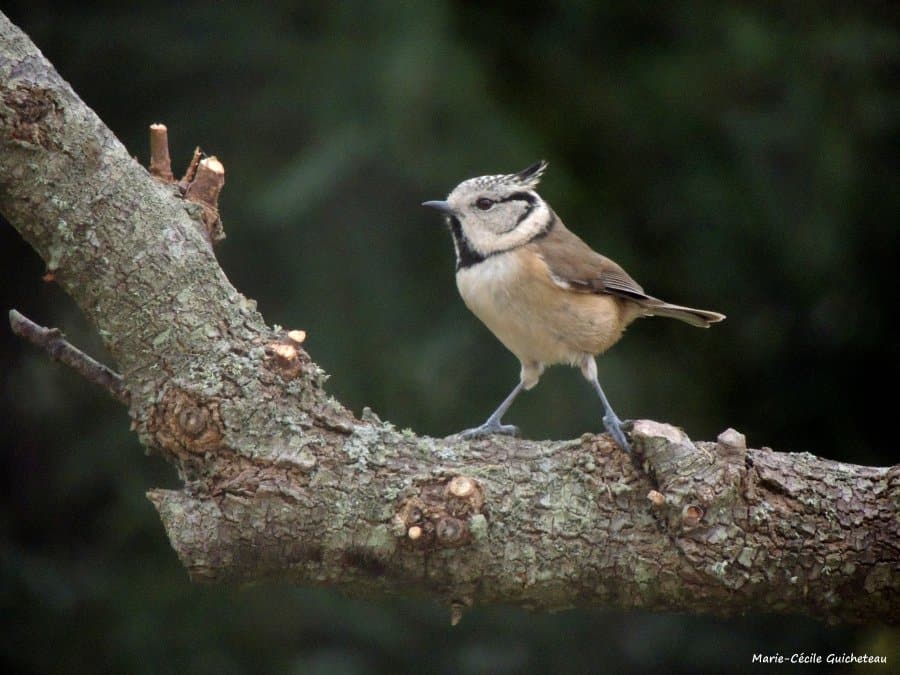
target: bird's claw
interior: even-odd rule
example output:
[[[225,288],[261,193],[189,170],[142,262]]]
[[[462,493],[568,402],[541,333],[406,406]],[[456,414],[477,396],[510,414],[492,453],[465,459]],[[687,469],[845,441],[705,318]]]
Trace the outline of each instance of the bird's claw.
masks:
[[[507,425],[489,421],[478,427],[465,430],[459,433],[462,438],[469,439],[479,438],[496,434],[502,435],[517,436],[520,434],[520,430],[514,425]]]
[[[615,442],[626,452],[631,453],[631,448],[627,440],[624,432],[622,428],[622,423],[616,415],[610,412],[602,418],[605,429],[612,437]]]

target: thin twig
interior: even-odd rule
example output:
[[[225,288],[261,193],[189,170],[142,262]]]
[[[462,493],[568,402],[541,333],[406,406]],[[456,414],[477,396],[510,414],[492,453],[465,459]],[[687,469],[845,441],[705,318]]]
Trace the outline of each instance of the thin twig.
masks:
[[[66,340],[58,328],[46,328],[35,323],[16,310],[10,310],[9,315],[10,325],[13,333],[33,344],[46,350],[53,359],[70,367],[87,380],[104,388],[116,399],[126,405],[130,404],[130,395],[120,375],[81,351]]]

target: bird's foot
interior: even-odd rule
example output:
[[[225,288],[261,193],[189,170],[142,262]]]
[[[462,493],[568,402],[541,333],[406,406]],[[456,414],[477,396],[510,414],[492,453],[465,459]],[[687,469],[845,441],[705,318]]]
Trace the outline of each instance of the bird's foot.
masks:
[[[631,448],[627,440],[624,432],[622,428],[622,422],[611,410],[601,418],[606,430],[620,447],[626,452],[631,453]]]
[[[463,438],[468,439],[479,438],[495,434],[517,436],[520,434],[520,430],[514,425],[510,425],[502,424],[498,421],[489,420],[478,427],[465,430],[458,434]]]

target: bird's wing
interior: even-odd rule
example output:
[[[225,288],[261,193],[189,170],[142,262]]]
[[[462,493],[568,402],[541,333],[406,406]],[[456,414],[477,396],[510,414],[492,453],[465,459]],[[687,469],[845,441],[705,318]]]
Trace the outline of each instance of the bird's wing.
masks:
[[[553,282],[566,290],[584,293],[606,293],[640,301],[651,299],[637,282],[633,279],[614,261],[594,251],[581,239],[566,228],[558,220],[547,234],[529,244],[547,265]]]

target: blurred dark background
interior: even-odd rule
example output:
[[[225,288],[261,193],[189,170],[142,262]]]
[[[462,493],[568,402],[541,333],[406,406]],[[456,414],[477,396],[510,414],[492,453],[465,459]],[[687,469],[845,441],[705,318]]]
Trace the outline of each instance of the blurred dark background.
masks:
[[[385,418],[424,434],[443,435],[480,422],[517,381],[518,363],[464,307],[455,290],[451,241],[437,216],[419,207],[472,175],[514,171],[543,156],[551,165],[541,191],[573,231],[621,264],[655,296],[727,313],[728,321],[705,332],[663,319],[639,322],[600,363],[601,380],[621,416],[671,421],[697,439],[710,439],[730,425],[747,434],[749,443],[865,464],[894,464],[899,459],[880,422],[894,418],[898,362],[895,344],[900,186],[896,149],[900,115],[898,3],[828,3],[495,3],[459,2],[77,3],[31,0],[2,6],[141,162],[147,164],[147,125],[167,122],[177,173],[198,144],[224,161],[228,175],[221,206],[228,239],[216,250],[227,274],[273,323],[309,331],[309,352],[331,375],[330,390],[358,413],[367,404]],[[447,611],[424,600],[354,601],[325,589],[197,587],[189,584],[144,493],[154,486],[178,486],[173,471],[158,458],[143,455],[122,408],[43,354],[14,340],[3,327],[0,601],[3,658],[19,672],[364,673],[389,672],[510,673],[745,669],[753,653],[868,652],[899,660],[897,629],[828,627],[810,619],[750,616],[732,620],[579,610],[546,617],[511,608],[477,609],[451,630]],[[98,338],[57,286],[42,282],[43,264],[5,221],[0,224],[3,305],[65,330],[75,344],[103,357]],[[601,429],[599,405],[576,370],[554,368],[507,416],[532,438],[563,438]]]

